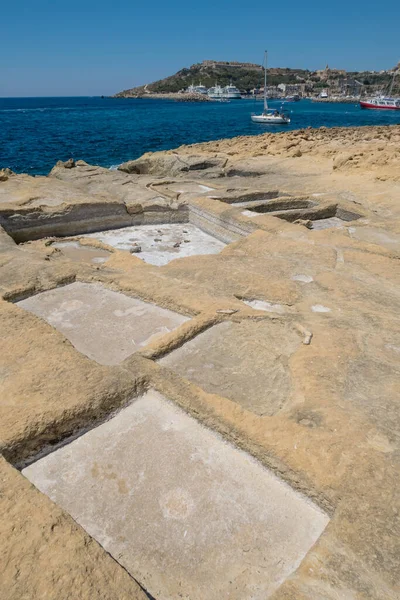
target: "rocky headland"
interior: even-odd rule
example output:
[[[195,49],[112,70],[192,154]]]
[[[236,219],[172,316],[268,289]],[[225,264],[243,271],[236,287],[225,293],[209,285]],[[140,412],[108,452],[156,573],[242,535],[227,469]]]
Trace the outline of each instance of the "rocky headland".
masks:
[[[272,67],[268,68],[268,81],[269,91],[282,94],[282,85],[285,92],[288,85],[289,93],[299,93],[304,97],[318,96],[322,89],[328,90],[330,95],[338,94],[359,95],[362,89],[363,94],[370,95],[388,88],[392,79],[393,73],[398,72],[400,68],[400,63],[385,71],[375,72],[371,71],[357,72],[349,72],[342,69],[331,68],[327,64],[325,69],[318,70]],[[176,73],[156,81],[122,91],[117,96],[126,97],[146,93],[176,93],[186,89],[192,84],[197,85],[201,84],[209,88],[217,83],[223,87],[232,83],[245,93],[263,86],[263,67],[259,64],[209,60],[205,60],[187,68],[183,68]]]
[[[0,171],[0,353],[1,535],[4,558],[2,593],[7,600],[43,600],[151,598],[314,600],[395,600],[399,598],[400,354],[400,126],[296,131],[217,141],[148,154],[110,170],[78,160],[57,163],[46,178]],[[274,489],[268,497],[264,474]]]

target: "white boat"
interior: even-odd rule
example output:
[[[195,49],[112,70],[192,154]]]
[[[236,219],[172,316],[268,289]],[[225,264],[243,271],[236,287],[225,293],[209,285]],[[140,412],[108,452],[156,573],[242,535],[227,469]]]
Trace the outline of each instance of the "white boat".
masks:
[[[190,93],[197,93],[201,94],[206,95],[208,91],[206,87],[203,85],[202,85],[200,81],[200,84],[196,86],[192,84],[187,88],[187,92]]]
[[[223,87],[217,84],[208,90],[208,95],[210,99],[224,101],[229,101],[233,99],[241,99],[241,94],[238,88],[231,84],[227,86]]]
[[[207,94],[208,90],[206,86],[202,85],[201,81],[200,83],[197,87],[196,85],[195,88],[197,92],[202,94],[205,95]]]
[[[264,64],[264,108],[263,112],[259,115],[253,114],[251,116],[252,121],[257,123],[272,124],[290,124],[290,119],[287,114],[282,111],[277,110],[268,108],[267,97],[267,51],[265,51]]]
[[[289,124],[291,119],[282,113],[276,110],[268,110],[259,115],[251,115],[252,121],[257,123],[276,124]]]
[[[232,81],[229,85],[223,88],[223,98],[230,100],[231,99],[241,99],[241,94],[239,90],[236,86],[232,85]]]
[[[224,95],[223,88],[217,84],[213,87],[211,87],[208,91],[208,96],[212,99],[220,99],[224,98]]]

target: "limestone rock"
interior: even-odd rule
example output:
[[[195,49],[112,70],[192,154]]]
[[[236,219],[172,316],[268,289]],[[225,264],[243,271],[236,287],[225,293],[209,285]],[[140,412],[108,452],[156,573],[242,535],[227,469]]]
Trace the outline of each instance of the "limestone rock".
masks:
[[[75,161],[71,158],[66,161],[58,161],[55,166],[57,168],[63,168],[70,169],[75,167],[76,165]]]
[[[71,158],[64,163],[64,168],[70,169],[75,167],[75,161]]]
[[[303,226],[309,229],[312,229],[313,225],[313,223],[311,220],[307,219],[298,219],[293,222],[296,224],[298,224]]]
[[[298,146],[291,154],[291,156],[297,158],[295,157],[300,157],[302,156],[302,152],[300,148]]]
[[[12,176],[16,174],[8,168],[4,168],[6,169],[0,169],[0,182],[4,182],[8,180],[10,176]]]
[[[197,154],[212,155],[216,152],[229,156],[234,156],[237,160],[249,157],[250,153],[256,155],[289,157],[294,155],[294,148],[300,150],[303,156],[313,156],[318,161],[327,157],[334,160],[334,170],[346,171],[355,169],[369,173],[376,172],[376,177],[382,180],[400,181],[400,172],[398,167],[400,160],[400,129],[398,125],[391,126],[379,126],[344,128],[331,128],[307,129],[286,132],[281,134],[267,133],[257,136],[243,136],[234,138],[184,146],[180,149],[184,154],[192,152]],[[235,174],[244,176],[244,173],[231,173]],[[357,160],[351,159],[357,155]]]
[[[134,204],[127,204],[126,207],[127,212],[132,215],[137,214],[143,213],[144,209],[142,204],[136,203],[132,203]]]
[[[8,600],[71,600],[117,600],[144,598],[117,555],[114,562],[64,511],[33,488],[13,466],[106,418],[152,386],[232,443],[238,445],[326,510],[332,521],[296,569],[273,594],[274,600],[317,600],[344,597],[383,600],[399,598],[400,550],[398,536],[398,467],[400,419],[398,381],[400,338],[398,331],[400,231],[399,172],[400,126],[312,130],[227,139],[146,156],[138,161],[158,174],[138,174],[75,163],[77,168],[55,167],[49,178],[7,174],[0,188],[0,319],[0,449],[7,462],[0,463],[0,535],[5,560],[1,594]],[[147,345],[118,365],[105,368],[83,354],[56,328],[61,312],[53,312],[51,325],[14,302],[42,293],[75,282],[98,285],[190,317],[170,333],[161,328]],[[192,239],[192,227],[200,227],[229,243],[217,253],[174,259],[159,268],[114,247],[105,263],[74,262],[52,246],[55,237],[151,223],[151,238],[161,239],[160,224],[190,221],[190,227],[167,243],[172,256],[181,254],[171,247],[178,240]],[[251,569],[265,569],[262,563],[243,565],[249,550],[246,543],[239,560],[232,563],[232,582],[238,573],[251,583]],[[124,496],[110,470],[98,473],[100,483],[109,486],[123,507]],[[200,545],[180,519],[169,523],[188,545]],[[247,514],[225,530],[229,540],[246,534]],[[162,572],[168,540],[151,555],[158,573]],[[284,308],[281,312],[255,311],[245,300],[249,299]],[[206,577],[199,598],[221,598]],[[81,304],[65,301],[61,314],[69,324],[71,311],[80,310]],[[96,318],[115,341],[115,331],[101,312]],[[290,158],[299,140],[302,160]],[[236,472],[239,493],[250,493]],[[137,540],[146,547],[153,524],[147,520],[149,535]],[[310,230],[295,219],[325,226]],[[178,584],[176,593],[195,598]],[[129,243],[144,244],[133,232]],[[115,319],[125,319],[125,311],[116,311]],[[183,504],[174,502],[172,510],[180,512]],[[158,599],[165,590],[149,591]],[[225,177],[208,183],[219,172]],[[160,476],[168,478],[168,470],[160,469]],[[268,497],[259,510],[268,510]],[[64,243],[84,243],[81,238]],[[214,547],[216,561],[221,547]],[[177,556],[177,572],[183,566]],[[122,342],[128,337],[122,327]]]
[[[333,170],[335,170],[339,169],[344,166],[347,162],[353,160],[353,155],[350,153],[339,153],[335,158],[333,164]]]
[[[125,162],[117,168],[125,173],[148,174],[163,176],[172,176],[189,172],[202,172],[203,175],[208,175],[209,171],[217,172],[222,175],[222,171],[227,161],[225,157],[207,157],[196,155],[180,155],[173,153],[168,153],[160,152],[145,155],[137,160]]]

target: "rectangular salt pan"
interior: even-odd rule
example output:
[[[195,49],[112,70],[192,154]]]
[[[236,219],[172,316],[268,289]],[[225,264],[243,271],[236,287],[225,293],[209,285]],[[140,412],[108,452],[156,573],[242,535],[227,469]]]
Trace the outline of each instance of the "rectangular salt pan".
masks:
[[[157,337],[169,332],[189,319],[176,313],[108,289],[99,284],[91,284],[76,282],[71,284],[32,296],[16,304],[44,319],[51,325],[64,334],[78,350],[90,358],[104,365],[116,365]]]
[[[162,266],[177,258],[181,258],[196,255],[218,254],[225,246],[225,244],[191,224],[185,224],[151,225],[136,226],[113,230],[103,231],[85,235],[85,237],[93,238],[121,250],[130,250],[137,244],[141,247],[141,252],[134,255],[152,265]]]
[[[301,343],[298,333],[282,322],[269,320],[261,321],[244,321],[240,323],[226,322],[218,324],[201,333],[158,360],[159,364],[170,369],[182,377],[190,381],[209,393],[224,397],[236,402],[246,409],[260,416],[273,415],[293,404],[295,385],[291,370],[288,366],[291,357]]]
[[[329,519],[317,506],[297,493],[248,455],[230,445],[214,432],[207,429],[156,392],[150,391],[110,420],[24,469],[23,474],[43,492],[64,509],[158,600],[185,598],[192,600],[266,600],[296,568],[326,527]]]

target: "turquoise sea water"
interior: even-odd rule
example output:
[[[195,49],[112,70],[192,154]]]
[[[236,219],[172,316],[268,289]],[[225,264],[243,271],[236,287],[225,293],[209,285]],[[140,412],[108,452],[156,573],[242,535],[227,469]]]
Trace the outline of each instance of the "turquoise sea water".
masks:
[[[182,144],[213,140],[241,135],[255,135],[267,131],[272,132],[309,127],[322,127],[400,124],[400,111],[384,111],[362,110],[357,105],[312,103],[308,100],[286,104],[285,108],[291,112],[291,125],[285,126],[254,124],[250,118],[251,112],[261,112],[262,103],[251,100],[240,100],[227,103],[181,103],[164,100],[93,98],[44,98],[0,99],[0,168],[8,167],[17,172],[26,172],[32,174],[47,174],[57,160],[66,160],[71,157],[107,167],[115,166],[127,160],[136,158],[145,152],[174,148]],[[281,107],[281,101],[271,102],[271,107]]]

